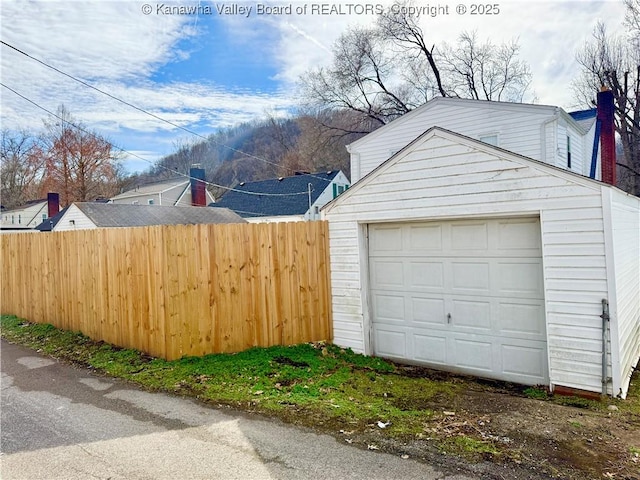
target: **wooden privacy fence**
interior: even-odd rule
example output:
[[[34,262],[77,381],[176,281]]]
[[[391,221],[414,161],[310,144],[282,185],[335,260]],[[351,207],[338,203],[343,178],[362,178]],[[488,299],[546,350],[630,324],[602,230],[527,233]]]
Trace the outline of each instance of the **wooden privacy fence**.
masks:
[[[1,234],[1,313],[17,315],[39,323],[49,323],[59,328],[82,332],[92,338],[169,359],[213,353],[240,351],[253,346],[282,345],[332,339],[328,243],[328,227],[326,222],[170,226],[102,229],[55,233]]]

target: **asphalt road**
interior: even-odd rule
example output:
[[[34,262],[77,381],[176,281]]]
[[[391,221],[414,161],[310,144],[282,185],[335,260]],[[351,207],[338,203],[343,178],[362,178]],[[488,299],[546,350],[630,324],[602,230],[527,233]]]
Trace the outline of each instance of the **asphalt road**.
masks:
[[[1,341],[1,388],[0,477],[5,480],[14,479],[220,479],[412,479],[467,480],[472,477],[444,474],[423,463],[377,452],[362,450],[339,442],[332,437],[256,417],[220,411],[184,398],[141,391],[127,384],[38,355],[32,351]]]

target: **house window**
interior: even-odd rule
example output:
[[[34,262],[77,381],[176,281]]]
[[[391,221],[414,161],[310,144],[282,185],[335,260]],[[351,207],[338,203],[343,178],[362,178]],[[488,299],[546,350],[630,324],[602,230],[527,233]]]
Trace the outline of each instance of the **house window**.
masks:
[[[11,223],[14,224],[15,224],[15,217],[13,214],[11,217]]]
[[[491,145],[498,146],[498,135],[496,134],[492,134],[488,135],[483,135],[479,137],[480,141]]]
[[[338,195],[344,192],[345,188],[344,186],[340,185],[339,184],[337,188],[338,192]]]
[[[147,200],[147,204],[149,205],[153,205],[154,201],[153,203],[153,198],[149,198],[151,199]]]
[[[572,164],[571,161],[571,145],[570,136],[568,136],[566,137],[567,141],[566,145],[567,151],[567,168],[570,169],[571,169]]]
[[[314,211],[317,216],[319,213],[319,206],[315,206]]]
[[[21,215],[18,215],[18,224],[21,224]]]
[[[44,213],[42,215],[42,221],[45,221],[47,219],[47,215],[48,214]]]

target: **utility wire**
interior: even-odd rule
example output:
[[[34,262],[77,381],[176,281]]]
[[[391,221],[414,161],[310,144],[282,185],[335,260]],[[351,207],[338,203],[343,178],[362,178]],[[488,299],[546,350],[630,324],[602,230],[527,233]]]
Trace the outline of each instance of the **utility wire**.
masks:
[[[207,185],[220,188],[227,190],[250,195],[261,196],[276,197],[300,195],[307,195],[308,191],[278,194],[270,193],[261,193],[241,190],[213,183],[175,171],[168,167],[157,164],[134,153],[126,150],[113,144],[102,137],[102,140],[107,142],[111,147],[122,152],[146,162],[152,165],[161,167],[173,173],[191,180],[196,180],[204,183]],[[54,113],[18,92],[0,81],[0,85],[12,92],[19,97],[52,116],[97,139],[95,133],[88,131],[82,127],[67,120]]]
[[[99,88],[94,86],[83,80],[65,72],[27,53],[4,41],[0,40],[0,43],[29,58],[52,70],[104,95],[125,105],[138,111],[202,139],[206,141],[211,141],[217,145],[228,149],[236,153],[279,167],[282,167],[279,163],[272,162],[265,159],[219,142],[213,138],[204,136],[196,132],[157,115],[133,104],[111,94]],[[320,177],[313,177],[315,178],[329,182],[331,181]]]

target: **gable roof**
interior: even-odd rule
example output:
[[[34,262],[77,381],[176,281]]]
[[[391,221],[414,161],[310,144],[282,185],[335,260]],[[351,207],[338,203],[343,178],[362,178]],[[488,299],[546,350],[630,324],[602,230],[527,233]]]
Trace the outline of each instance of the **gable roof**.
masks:
[[[597,112],[597,108],[590,109],[571,112],[568,114],[580,125],[586,130],[589,130],[593,124],[596,120]]]
[[[206,207],[153,206],[145,205],[109,204],[88,202],[73,204],[98,227],[130,227],[160,225],[222,224],[227,223],[245,223],[246,221],[234,212],[224,208],[218,209]]]
[[[548,174],[563,178],[578,184],[599,190],[603,186],[619,190],[617,187],[556,166],[527,157],[499,147],[494,146],[449,130],[436,126],[430,128],[420,135],[406,146],[352,185],[347,191],[324,206],[323,211],[328,212],[335,206],[349,201],[349,198],[382,173],[413,151],[413,147],[422,142],[430,140],[435,135],[469,147],[481,151],[494,155],[498,155],[507,159],[527,166],[531,166],[544,171]],[[620,190],[621,193],[629,194]]]
[[[211,206],[229,208],[243,217],[278,216],[293,215],[303,215],[309,210],[310,202],[312,205],[340,171],[336,171],[322,172],[310,174],[300,174],[288,177],[284,177],[253,182],[241,183],[228,192],[217,202]],[[311,200],[309,200],[309,189],[311,189]]]
[[[52,231],[63,216],[69,208],[68,206],[60,210],[55,216],[48,218],[34,228],[42,232],[48,231]]]
[[[190,180],[182,177],[159,182],[156,182],[144,185],[137,186],[133,189],[124,192],[111,198],[114,200],[123,199],[140,196],[151,195],[162,193],[177,187],[182,187],[186,188],[190,186]]]
[[[530,111],[545,112],[551,115],[557,114],[561,116],[568,122],[574,125],[585,134],[588,129],[584,124],[577,121],[562,108],[555,106],[511,102],[493,101],[447,97],[435,97],[424,104],[412,110],[387,124],[347,145],[347,149],[350,153],[359,146],[372,140],[391,128],[400,128],[407,122],[411,122],[414,118],[424,114],[425,112],[441,104],[464,105],[474,108],[480,108],[498,110],[519,110],[523,112]],[[437,125],[424,125],[432,127]]]

